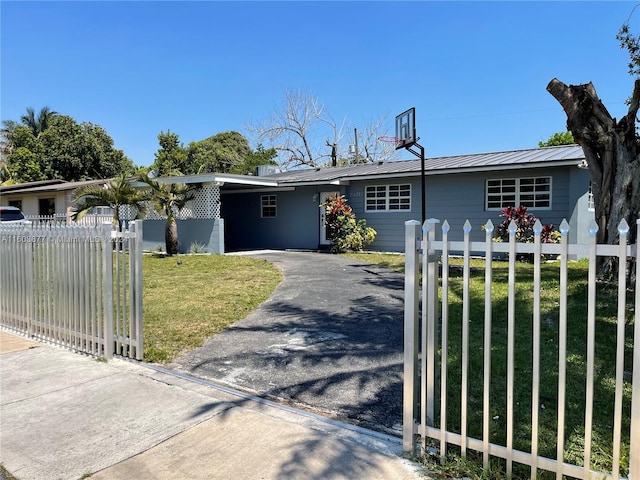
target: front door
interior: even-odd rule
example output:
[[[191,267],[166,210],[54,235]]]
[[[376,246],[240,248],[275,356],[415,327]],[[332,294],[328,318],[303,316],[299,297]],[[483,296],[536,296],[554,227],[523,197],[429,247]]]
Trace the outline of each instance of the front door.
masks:
[[[325,224],[326,216],[326,212],[324,207],[320,207],[320,224],[319,228],[320,234],[319,245],[330,245],[331,242],[328,233],[327,228]],[[321,205],[329,199],[336,192],[320,192],[320,200],[319,204]]]

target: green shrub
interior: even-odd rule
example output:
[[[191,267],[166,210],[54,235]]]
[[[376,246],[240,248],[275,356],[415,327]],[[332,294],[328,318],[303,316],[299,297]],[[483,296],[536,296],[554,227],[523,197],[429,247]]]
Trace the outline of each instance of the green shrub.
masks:
[[[517,228],[515,234],[516,242],[523,243],[534,243],[534,225],[538,219],[528,211],[526,206],[513,207],[509,206],[501,210],[501,216],[506,217],[495,230],[493,240],[497,242],[509,242],[509,226],[512,220],[515,222]],[[561,236],[560,232],[554,229],[554,224],[542,225],[542,230],[540,235],[542,243],[559,243]],[[516,256],[518,260],[533,262],[533,256],[530,254],[520,254]]]
[[[366,220],[362,219],[358,221],[351,207],[347,204],[347,200],[344,195],[340,195],[337,193],[320,206],[326,210],[325,223],[331,243],[331,249],[332,253],[341,253],[349,251],[360,251],[366,246],[373,242],[377,233],[374,229],[366,226]]]
[[[203,244],[198,242],[192,242],[189,249],[188,253],[192,254],[203,253],[208,253],[207,247]]]

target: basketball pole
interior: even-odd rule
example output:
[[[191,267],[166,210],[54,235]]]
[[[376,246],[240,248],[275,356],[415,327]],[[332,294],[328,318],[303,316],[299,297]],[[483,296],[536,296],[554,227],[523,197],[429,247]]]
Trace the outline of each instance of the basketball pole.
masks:
[[[422,224],[424,224],[426,217],[426,209],[425,186],[425,154],[424,147],[417,143],[413,143],[415,144],[404,148],[416,156],[420,158],[421,162],[421,208]],[[412,148],[413,146],[418,147],[420,151],[413,150]]]
[[[416,136],[415,107],[413,107],[396,116],[395,122],[396,132],[395,137],[378,137],[387,141],[392,138],[396,145],[397,150],[403,147],[414,155],[420,158],[421,162],[421,210],[422,224],[424,224],[426,217],[426,204],[425,160],[425,155],[424,148],[416,142],[421,139]],[[419,152],[412,148],[413,146],[418,147]]]

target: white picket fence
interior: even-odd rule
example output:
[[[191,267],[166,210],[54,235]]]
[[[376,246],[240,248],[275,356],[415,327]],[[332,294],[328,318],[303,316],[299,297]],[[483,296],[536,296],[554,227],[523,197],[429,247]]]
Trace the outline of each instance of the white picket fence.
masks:
[[[594,221],[589,227],[590,242],[586,245],[567,244],[569,226],[565,220],[560,226],[562,239],[560,244],[543,244],[540,239],[541,225],[536,222],[534,243],[515,243],[516,224],[510,223],[510,242],[498,243],[492,241],[494,226],[490,221],[485,225],[486,241],[470,242],[471,225],[467,221],[463,227],[464,241],[449,241],[449,223],[429,218],[422,227],[418,221],[405,222],[406,231],[403,435],[404,450],[415,452],[418,445],[423,453],[434,453],[443,457],[452,450],[466,458],[468,450],[482,456],[485,469],[493,458],[500,460],[510,476],[516,463],[530,469],[530,478],[536,478],[544,471],[555,472],[556,478],[619,478],[622,452],[621,439],[628,438],[628,479],[640,479],[640,273],[636,269],[635,300],[631,310],[634,321],[625,322],[627,258],[637,257],[637,245],[627,245],[628,225],[624,221],[619,225],[620,245],[596,245],[597,226]],[[615,335],[616,362],[609,367],[615,371],[615,381],[611,384],[614,417],[610,418],[611,470],[601,473],[592,466],[592,453],[599,445],[594,430],[594,393],[597,382],[603,381],[596,370],[596,353],[600,347],[596,335],[598,289],[596,279],[596,261],[599,256],[617,256],[620,265],[617,289],[617,319]],[[578,389],[573,377],[575,358],[568,358],[567,341],[575,339],[567,334],[576,319],[568,317],[568,278],[569,258],[588,258],[586,331],[581,386],[584,390],[584,423],[567,431],[568,394]],[[532,308],[525,318],[516,315],[517,290],[516,254],[533,254],[532,291],[528,292]],[[508,297],[498,304],[492,298],[494,287],[493,266],[496,253],[508,257]],[[555,414],[556,458],[540,456],[541,415]],[[559,256],[557,284],[541,286],[542,255]],[[558,289],[556,318],[541,317],[541,290]],[[529,364],[516,366],[516,344],[522,349],[522,340],[515,335],[526,321],[531,331],[531,340],[526,347]],[[505,375],[492,376],[492,351],[498,342],[506,343],[506,371]],[[531,409],[524,414],[515,400],[523,381],[525,371]],[[579,435],[583,450],[578,461],[567,461],[567,439],[574,441]],[[506,335],[496,338],[496,324],[492,336],[492,318],[500,308],[504,309]],[[545,321],[558,327],[551,344],[540,340]],[[470,281],[474,274],[484,285],[484,299],[470,293]],[[546,353],[549,348],[558,348],[555,365],[541,365],[541,352]],[[455,272],[450,264],[451,251],[462,256],[461,272]],[[472,255],[484,258],[484,267],[473,271],[470,266]],[[541,387],[549,387],[550,382],[558,398],[541,398]],[[481,304],[482,318],[471,318],[472,301]],[[505,440],[494,442],[497,422],[501,422]],[[497,400],[491,394],[498,384],[506,393]],[[516,444],[522,445],[523,439],[530,439],[530,447],[516,449]],[[459,366],[460,376],[452,378],[453,364]],[[462,302],[453,315],[453,297]],[[625,338],[625,328],[633,329],[633,339]],[[454,324],[461,336],[450,338]],[[469,385],[483,385],[471,395]],[[542,375],[550,368],[555,372],[549,378]],[[455,422],[448,409],[456,407]],[[454,341],[460,344],[452,355]],[[470,350],[470,340],[474,340],[474,348]],[[469,369],[471,357],[475,368]],[[623,423],[628,429],[623,437]],[[528,423],[523,427],[523,416]]]
[[[142,278],[142,222],[132,222],[128,232],[113,231],[110,223],[99,226],[80,226],[62,224],[0,225],[0,324],[6,328],[36,339],[100,357],[110,358],[115,354],[142,360],[143,355]]]
[[[34,224],[39,225],[45,224],[49,225],[54,224],[84,225],[91,226],[100,226],[106,223],[111,223],[113,219],[113,214],[86,214],[81,220],[73,221],[71,215],[63,214],[43,215],[26,215],[25,218]]]

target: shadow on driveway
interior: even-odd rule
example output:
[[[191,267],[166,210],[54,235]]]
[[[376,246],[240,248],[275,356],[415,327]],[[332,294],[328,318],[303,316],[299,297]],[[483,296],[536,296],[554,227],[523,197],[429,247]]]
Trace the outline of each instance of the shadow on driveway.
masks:
[[[350,423],[390,434],[401,435],[402,399],[403,278],[401,274],[343,256],[305,252],[268,252],[254,255],[275,263],[284,272],[284,279],[270,299],[244,319],[210,340],[203,346],[178,358],[167,367],[204,379],[220,382],[245,391],[311,410]]]

